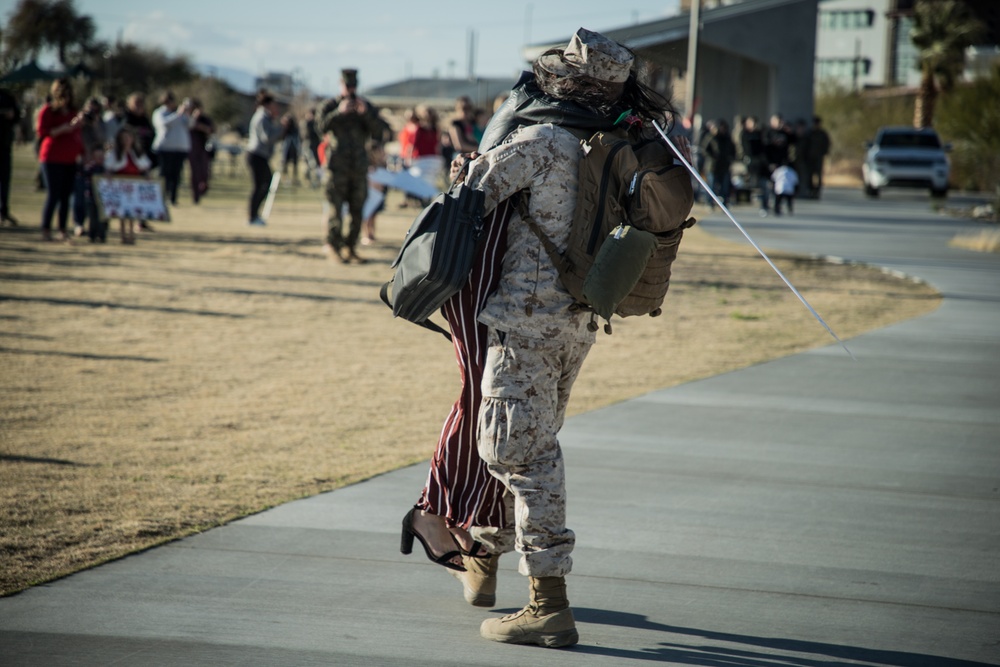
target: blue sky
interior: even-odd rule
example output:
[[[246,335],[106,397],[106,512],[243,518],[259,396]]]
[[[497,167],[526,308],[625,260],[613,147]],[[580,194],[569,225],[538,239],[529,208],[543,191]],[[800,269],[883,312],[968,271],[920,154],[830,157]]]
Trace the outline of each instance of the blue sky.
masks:
[[[194,63],[242,70],[252,75],[267,71],[291,72],[319,92],[333,92],[338,86],[340,68],[359,68],[361,89],[412,77],[463,76],[468,72],[468,31],[476,31],[475,73],[480,76],[514,76],[521,68],[520,48],[526,43],[566,38],[580,26],[599,31],[675,15],[679,0],[577,0],[570,2],[468,2],[404,0],[278,0],[274,2],[223,0],[173,0],[163,3],[148,3],[141,0],[76,0],[77,12],[93,17],[101,38],[114,41],[120,34],[126,41],[163,48],[168,54],[187,54]]]

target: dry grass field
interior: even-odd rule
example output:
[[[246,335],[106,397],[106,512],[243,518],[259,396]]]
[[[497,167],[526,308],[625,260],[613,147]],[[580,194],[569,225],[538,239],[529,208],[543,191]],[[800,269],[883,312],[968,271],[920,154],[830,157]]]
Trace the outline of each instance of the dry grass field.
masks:
[[[1000,253],[1000,230],[996,229],[992,229],[973,234],[958,235],[949,242],[950,246],[979,252]]]
[[[282,188],[267,228],[245,226],[246,174],[225,164],[208,198],[196,208],[185,191],[170,223],[140,235],[136,246],[121,245],[113,232],[107,244],[41,242],[36,227],[42,199],[29,182],[33,165],[27,149],[18,149],[12,209],[23,225],[0,231],[0,594],[6,594],[294,499],[335,489],[430,457],[441,423],[459,388],[451,348],[441,337],[393,318],[376,294],[414,212],[393,195],[379,221],[377,244],[359,249],[372,262],[346,267],[322,255],[321,193],[308,187]],[[618,320],[612,337],[601,334],[578,384],[569,412],[580,413],[647,392],[830,343],[831,339],[750,247],[722,242],[695,228],[686,236],[663,317]],[[939,298],[930,288],[862,267],[836,265],[774,253],[777,264],[843,338],[933,310]]]

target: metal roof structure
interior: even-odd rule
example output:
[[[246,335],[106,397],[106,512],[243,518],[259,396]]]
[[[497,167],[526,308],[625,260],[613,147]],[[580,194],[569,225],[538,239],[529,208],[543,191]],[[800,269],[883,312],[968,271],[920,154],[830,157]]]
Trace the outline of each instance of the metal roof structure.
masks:
[[[440,78],[414,78],[365,90],[362,94],[377,105],[386,108],[404,108],[423,104],[439,108],[453,108],[456,98],[464,96],[469,97],[475,104],[492,112],[493,100],[499,95],[508,93],[516,82],[516,77],[506,78],[446,79]]]

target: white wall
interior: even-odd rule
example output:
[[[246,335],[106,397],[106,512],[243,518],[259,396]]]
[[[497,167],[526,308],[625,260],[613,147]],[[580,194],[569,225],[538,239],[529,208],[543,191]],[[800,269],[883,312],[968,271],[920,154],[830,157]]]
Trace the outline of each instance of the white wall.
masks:
[[[869,63],[867,74],[862,64],[857,78],[858,87],[892,85],[887,79],[889,68],[889,22],[885,15],[889,8],[890,0],[827,0],[819,4],[819,14],[817,18],[816,67],[816,85],[821,85],[824,79],[833,78],[848,88],[854,85],[853,61],[858,56]],[[857,19],[868,16],[870,11],[871,24],[859,27]]]

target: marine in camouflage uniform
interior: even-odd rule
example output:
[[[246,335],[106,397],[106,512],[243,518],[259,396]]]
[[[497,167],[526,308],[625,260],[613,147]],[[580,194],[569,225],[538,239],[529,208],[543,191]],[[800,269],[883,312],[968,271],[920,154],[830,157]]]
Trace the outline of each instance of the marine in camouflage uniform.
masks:
[[[588,329],[590,313],[569,310],[575,299],[561,286],[558,273],[537,236],[516,212],[509,225],[507,254],[499,285],[478,318],[490,328],[490,344],[487,354],[479,429],[478,451],[493,475],[501,480],[509,492],[515,520],[515,547],[521,556],[519,571],[529,577],[565,576],[572,568],[573,532],[565,526],[565,494],[563,460],[557,437],[564,417],[570,390],[596,335]],[[579,138],[552,123],[519,128],[504,144],[473,163],[467,181],[485,192],[487,210],[521,190],[529,191],[528,210],[548,237],[562,248],[567,242],[576,200],[578,162],[582,154]],[[491,550],[507,549],[511,538],[502,531],[493,538],[483,533],[482,538]]]
[[[376,108],[356,94],[357,70],[342,70],[342,97],[326,102],[320,121],[321,132],[330,134],[330,144],[327,150],[327,167],[330,173],[325,192],[330,208],[328,219],[327,250],[333,253],[342,261],[364,262],[354,251],[361,231],[364,203],[368,193],[367,180],[370,141],[382,141],[386,123],[380,119]],[[350,223],[345,237],[343,230],[343,207],[346,202],[350,216]]]
[[[588,329],[589,313],[569,309],[575,301],[560,283],[559,275],[537,235],[515,212],[508,226],[508,248],[499,285],[482,310],[478,320],[489,328],[489,345],[484,366],[477,448],[490,473],[505,485],[505,501],[514,519],[514,528],[501,528],[492,536],[484,531],[478,536],[492,553],[509,550],[513,531],[513,546],[520,555],[519,572],[529,578],[530,604],[514,614],[485,620],[481,626],[481,636],[496,641],[557,647],[577,644],[578,634],[566,594],[565,575],[570,572],[575,535],[566,525],[565,465],[557,437],[563,422],[571,389],[596,336]],[[577,194],[577,170],[582,151],[580,141],[567,130],[549,123],[524,127],[511,134],[507,141],[473,162],[467,182],[485,191],[487,210],[523,190],[528,197],[528,211],[544,233],[562,249],[567,245]]]
[[[529,605],[511,615],[483,620],[480,630],[482,637],[496,641],[558,647],[576,644],[579,638],[567,597],[565,575],[570,572],[575,535],[566,525],[565,465],[557,436],[562,425],[571,390],[595,338],[590,313],[573,307],[574,299],[561,284],[559,273],[539,237],[547,237],[562,251],[567,246],[578,195],[578,171],[583,152],[580,140],[557,120],[518,128],[500,144],[473,161],[466,182],[484,191],[487,210],[515,195],[527,198],[527,212],[541,230],[540,236],[514,212],[508,227],[508,246],[499,283],[480,313],[479,321],[489,328],[489,343],[484,370],[477,450],[492,474],[504,484],[514,517],[514,547],[520,556],[519,571],[529,578]],[[640,86],[633,75],[633,54],[602,35],[580,28],[565,48],[546,51],[534,64],[533,70],[540,89],[556,100],[584,105],[613,119],[630,117],[622,111],[631,106],[640,119],[663,118],[663,112],[649,89]],[[508,547],[510,529],[500,528],[491,542],[485,532],[478,535],[493,554]]]

